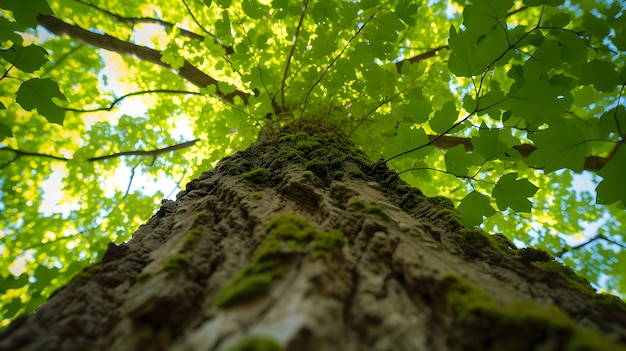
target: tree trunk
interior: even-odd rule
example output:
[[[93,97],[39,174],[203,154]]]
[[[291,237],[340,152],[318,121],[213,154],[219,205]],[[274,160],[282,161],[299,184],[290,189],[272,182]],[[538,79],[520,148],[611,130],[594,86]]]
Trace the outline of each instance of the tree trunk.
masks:
[[[275,138],[265,135],[246,150],[222,160],[216,168],[191,182],[175,201],[164,200],[159,211],[133,234],[132,240],[119,246],[111,244],[101,262],[84,269],[33,314],[22,316],[0,333],[0,350],[393,350],[622,350],[626,339],[626,309],[620,299],[595,293],[588,283],[538,249],[518,249],[501,234],[489,235],[479,230],[463,228],[450,201],[441,197],[427,198],[403,182],[381,162],[374,163],[350,146],[340,144],[345,139],[309,131]]]

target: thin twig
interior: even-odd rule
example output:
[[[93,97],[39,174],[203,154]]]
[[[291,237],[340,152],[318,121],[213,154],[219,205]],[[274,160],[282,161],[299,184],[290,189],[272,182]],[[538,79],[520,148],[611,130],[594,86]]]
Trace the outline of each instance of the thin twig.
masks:
[[[292,38],[292,42],[291,46],[290,51],[287,58],[280,88],[281,92],[281,107],[284,112],[285,108],[285,87],[286,81],[288,74],[291,60],[295,51],[297,40],[308,6],[309,0],[304,0],[304,4],[302,6],[302,11],[297,25],[296,30]]]

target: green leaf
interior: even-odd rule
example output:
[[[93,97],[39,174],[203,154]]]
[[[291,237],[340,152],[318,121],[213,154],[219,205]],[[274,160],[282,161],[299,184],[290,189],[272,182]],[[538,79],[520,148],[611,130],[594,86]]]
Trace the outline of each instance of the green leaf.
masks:
[[[25,109],[29,111],[36,108],[39,114],[43,116],[50,122],[62,125],[65,115],[65,111],[56,105],[51,98],[57,98],[63,100],[67,100],[60,91],[57,83],[48,78],[43,79],[33,78],[22,83],[19,88],[16,94],[16,101]]]
[[[595,17],[594,15],[589,12],[584,12],[582,17],[583,21],[582,26],[590,33],[595,36],[599,38],[604,38],[609,34],[610,30],[609,26],[605,19]]]
[[[600,136],[603,138],[609,136],[610,133],[622,134],[626,133],[626,108],[622,105],[617,106],[617,107],[605,112],[601,117],[599,122]]]
[[[471,41],[471,44],[475,44],[480,37],[492,31],[498,24],[502,25],[509,9],[513,6],[514,2],[513,0],[475,0],[464,8],[463,16],[464,20],[463,23],[467,29],[468,33],[468,37]]]
[[[583,69],[579,82],[584,85],[593,84],[594,88],[602,92],[612,92],[616,87],[618,74],[614,63],[602,60],[595,60],[586,64]]]
[[[397,134],[392,149],[395,155],[396,154],[409,150],[417,148],[427,144],[429,140],[427,135],[425,131],[421,128],[412,128],[412,125],[408,123],[400,123],[397,129]]]
[[[0,121],[0,136],[7,137],[11,137],[13,136],[12,131],[10,126]]]
[[[559,68],[562,64],[560,48],[558,40],[545,40],[530,57],[524,65],[524,76],[527,81],[536,81],[544,74],[553,69]]]
[[[452,148],[451,148],[446,151],[445,158],[446,170],[451,173],[458,176],[469,176],[470,167],[475,166],[481,165],[484,161],[483,157],[476,153],[469,152],[465,152],[463,145],[458,145]]]
[[[553,6],[558,6],[563,4],[565,0],[524,0],[523,3],[530,7],[535,7],[544,5]]]
[[[506,143],[500,140],[500,130],[496,129],[489,129],[483,124],[479,130],[479,135],[471,137],[471,142],[476,152],[484,157],[486,161],[498,158],[504,158],[505,153],[508,149]]]
[[[495,119],[499,119],[501,115],[500,104],[505,99],[504,94],[501,90],[492,90],[481,96],[478,102],[478,111],[481,115],[485,113],[491,117]],[[467,111],[473,111],[472,109]]]
[[[513,210],[517,212],[530,212],[532,207],[530,200],[528,198],[533,196],[539,188],[526,179],[517,179],[518,173],[514,173],[508,173],[500,178],[492,191],[492,195],[495,199],[499,209],[502,211],[510,207]]]
[[[231,5],[232,0],[216,0],[216,4],[217,3],[219,7],[226,9],[230,7]]]
[[[569,31],[555,31],[550,33],[558,38],[561,52],[561,59],[565,62],[570,64],[572,74],[580,74],[584,65],[587,63],[587,50],[588,50],[586,42],[578,35]]]
[[[546,118],[550,118],[563,112],[564,108],[559,97],[560,92],[544,80],[533,83],[526,83],[512,86],[506,100],[502,102],[502,109],[510,109],[515,116],[522,117],[527,124],[533,125],[537,122],[543,122]]]
[[[414,89],[405,94],[405,102],[399,106],[399,112],[406,115],[409,119],[415,123],[419,124],[423,123],[427,121],[429,116],[432,111],[432,107],[430,102],[423,97],[421,89]]]
[[[510,59],[510,55],[502,56],[510,48],[508,33],[497,25],[493,30],[481,36],[478,40],[476,47],[477,52],[481,62],[492,63],[495,65],[501,65],[505,63]]]
[[[456,109],[455,103],[452,101],[448,101],[443,105],[441,110],[435,112],[433,118],[429,120],[429,124],[432,130],[437,133],[443,133],[447,131],[456,121],[458,117],[458,112]]]
[[[419,6],[410,0],[400,0],[396,6],[395,11],[397,15],[402,21],[408,25],[415,25],[416,21],[415,16],[417,13]]]
[[[243,0],[242,4],[242,8],[245,14],[249,17],[253,19],[258,19],[256,20],[263,18],[266,14],[266,12],[263,6],[256,0]]]
[[[222,18],[215,22],[215,35],[226,45],[230,45],[232,42],[231,22],[227,11],[222,11]],[[230,0],[216,0],[216,3],[222,7],[226,7],[220,4],[220,2],[226,1],[230,4]]]
[[[162,51],[161,62],[170,65],[173,69],[177,70],[181,68],[184,64],[185,60],[178,52],[178,46],[168,44],[165,50]]]
[[[543,168],[545,172],[551,172],[563,168],[568,168],[576,172],[580,172],[584,169],[585,158],[588,148],[585,135],[583,131],[574,120],[566,119],[559,119],[550,123],[549,128],[542,130],[530,135],[530,139],[533,140],[536,150],[532,152],[526,160],[527,164],[533,167],[539,167]]]
[[[229,94],[235,91],[236,89],[236,87],[230,84],[222,82],[218,82],[218,87],[220,91],[224,94]]]
[[[457,209],[458,211],[462,213],[462,222],[465,226],[470,227],[479,225],[483,222],[483,217],[488,217],[493,215],[498,212],[490,205],[490,197],[476,191],[473,191],[463,198]]]
[[[569,13],[558,13],[556,14],[551,16],[545,19],[544,23],[543,21],[543,26],[547,27],[562,28],[569,24],[571,20],[570,15]]]
[[[622,206],[626,206],[626,188],[625,184],[626,174],[626,147],[622,144],[610,160],[601,170],[597,172],[603,179],[596,188],[598,204],[609,205],[621,201]]]
[[[488,67],[488,62],[484,61],[478,53],[476,46],[472,44],[470,38],[464,30],[460,30],[457,32],[454,26],[450,26],[449,43],[451,51],[448,63],[448,67],[453,74],[462,77],[470,77],[478,75],[484,71]]]
[[[16,32],[23,32],[26,30],[27,26],[14,22],[10,21],[6,18],[0,15],[0,38],[6,42],[10,41],[16,44],[20,44],[23,42],[23,38]]]
[[[15,0],[11,1],[3,1],[0,7],[12,11],[16,22],[29,27],[34,28],[38,25],[37,16],[40,14],[49,15],[53,15],[54,13],[45,0],[36,0],[20,1]]]
[[[42,66],[49,61],[46,57],[47,53],[44,49],[36,45],[31,45],[23,47],[17,44],[7,50],[0,50],[0,56],[19,69],[25,72],[31,73],[37,70]]]
[[[379,1],[377,0],[360,0],[362,1],[358,1],[358,4],[361,9],[368,9],[373,7],[379,4]]]

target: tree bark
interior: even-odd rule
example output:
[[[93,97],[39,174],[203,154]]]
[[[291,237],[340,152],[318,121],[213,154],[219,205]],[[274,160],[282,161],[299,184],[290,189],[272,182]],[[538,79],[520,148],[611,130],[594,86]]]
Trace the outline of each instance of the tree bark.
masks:
[[[275,137],[264,134],[246,150],[222,160],[216,168],[189,183],[174,201],[165,200],[156,214],[134,233],[131,240],[118,246],[111,243],[101,262],[84,269],[33,314],[21,316],[0,333],[0,350],[378,350],[622,350],[626,341],[626,311],[620,299],[595,293],[588,283],[538,249],[518,249],[501,234],[489,235],[477,229],[462,228],[458,214],[444,197],[427,198],[417,189],[409,187],[381,162],[373,163],[352,147],[338,143],[344,138],[309,131]]]

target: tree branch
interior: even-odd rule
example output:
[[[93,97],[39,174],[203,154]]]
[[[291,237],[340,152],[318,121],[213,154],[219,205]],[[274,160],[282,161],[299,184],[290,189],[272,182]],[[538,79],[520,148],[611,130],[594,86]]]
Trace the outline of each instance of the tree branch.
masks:
[[[570,252],[581,249],[597,240],[604,240],[614,245],[616,245],[626,250],[626,246],[611,239],[606,237],[603,233],[598,233],[597,235],[587,241],[575,246],[570,247],[566,247],[556,254],[554,255],[557,257],[562,257],[565,253]]]
[[[92,162],[115,158],[123,156],[151,156],[155,157],[161,154],[186,148],[193,146],[199,139],[195,139],[193,140],[170,146],[164,148],[152,150],[141,150],[125,151],[113,154],[102,156],[88,158],[87,161]],[[70,160],[70,159],[63,157],[35,152],[31,152],[5,147],[0,147],[0,151],[8,151],[13,152],[16,156],[7,163],[1,166],[0,169],[17,160],[18,158],[23,157],[33,156],[52,159],[66,162]]]
[[[160,25],[166,28],[171,29],[177,27],[181,35],[190,39],[198,40],[202,42],[205,38],[203,36],[181,28],[176,26],[169,22],[162,20],[154,18],[144,17],[127,17],[117,14],[105,9],[99,7],[93,4],[89,3],[80,0],[76,0],[82,4],[114,18],[118,21],[127,24],[131,26],[142,23],[147,24],[153,24]]]
[[[141,150],[125,151],[109,155],[102,156],[86,159],[91,162],[98,161],[115,158],[123,156],[157,156],[164,153],[181,149],[193,146],[200,139],[195,139],[183,143],[174,145],[159,149],[151,150]]]
[[[472,144],[470,138],[459,137],[443,135],[439,136],[435,135],[429,135],[429,144],[440,149],[446,150],[459,145],[463,145],[466,152],[475,150]],[[595,172],[601,169],[610,159],[610,157],[587,156],[585,159],[584,169],[586,170]],[[537,149],[534,145],[528,144],[514,145],[512,148],[518,151],[523,158],[526,158]]]
[[[198,95],[203,95],[202,93],[189,91],[185,91],[165,89],[156,89],[154,90],[140,91],[129,93],[115,99],[109,106],[105,106],[93,109],[81,109],[67,108],[63,108],[64,110],[79,113],[85,113],[101,111],[110,111],[121,101],[129,97],[139,95],[155,93],[181,94]]]
[[[211,85],[216,86],[216,95],[223,101],[233,104],[235,96],[239,96],[247,104],[249,94],[236,90],[228,95],[221,92],[218,85],[218,81],[200,70],[185,60],[183,66],[176,71],[166,64],[161,61],[162,56],[159,51],[146,47],[137,45],[127,42],[106,34],[93,33],[78,26],[66,23],[55,17],[47,15],[39,15],[37,18],[39,23],[51,32],[58,35],[66,34],[72,38],[100,48],[115,52],[122,55],[133,56],[141,60],[147,61],[173,71],[182,78],[201,88],[205,88]]]
[[[420,62],[429,58],[436,56],[438,52],[444,49],[449,50],[449,45],[441,45],[441,46],[431,49],[423,53],[413,57],[400,61],[396,63],[397,73],[401,73],[402,66],[406,63],[410,64]]]
[[[304,4],[302,6],[302,11],[297,25],[296,30],[292,38],[292,44],[287,58],[283,75],[281,83],[281,89],[280,87],[281,95],[281,110],[285,110],[285,85],[289,70],[290,65],[295,49],[298,37],[308,6],[309,0],[304,0]]]

